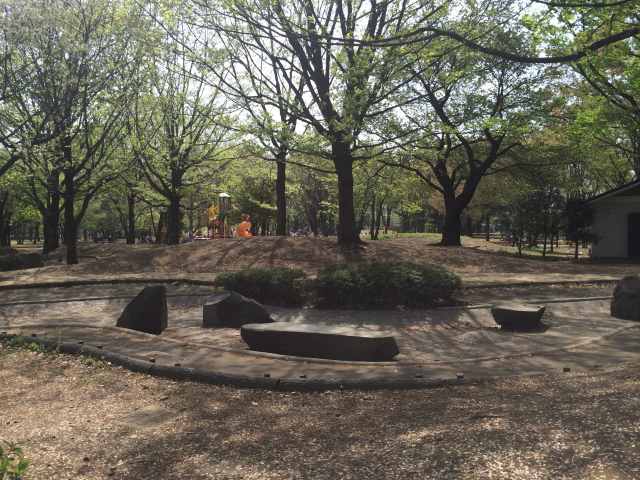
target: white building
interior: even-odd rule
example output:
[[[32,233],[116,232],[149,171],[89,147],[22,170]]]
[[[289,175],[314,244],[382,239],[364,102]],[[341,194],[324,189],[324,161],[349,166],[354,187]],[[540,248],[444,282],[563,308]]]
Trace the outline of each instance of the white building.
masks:
[[[594,211],[593,230],[599,241],[592,246],[592,257],[597,258],[640,258],[640,179],[603,193],[593,198],[589,201]]]

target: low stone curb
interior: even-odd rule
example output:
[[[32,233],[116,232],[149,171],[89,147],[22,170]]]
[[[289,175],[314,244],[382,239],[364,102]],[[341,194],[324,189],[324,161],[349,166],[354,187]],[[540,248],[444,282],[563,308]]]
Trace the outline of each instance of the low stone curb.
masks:
[[[404,375],[382,378],[278,378],[265,375],[264,377],[227,374],[213,371],[182,366],[178,364],[173,365],[164,365],[105,350],[99,347],[77,343],[57,341],[35,336],[25,336],[0,332],[0,339],[19,338],[26,342],[35,343],[49,349],[65,354],[82,355],[108,362],[137,373],[141,373],[177,381],[189,381],[214,385],[267,390],[312,392],[317,391],[340,390],[409,390],[468,385],[476,385],[490,382],[498,378],[507,379],[512,378],[533,377],[550,374],[548,370],[533,371],[517,374],[499,374],[467,378],[462,374],[457,374],[455,378],[449,377],[425,378],[424,374]],[[566,373],[570,370],[562,370]]]
[[[459,378],[438,378],[434,379],[413,377],[404,377],[372,379],[289,379],[266,377],[253,377],[219,373],[211,371],[179,366],[161,365],[105,350],[92,346],[66,342],[59,342],[43,338],[14,335],[0,334],[0,339],[13,338],[19,338],[26,342],[35,343],[47,349],[57,351],[64,354],[83,355],[112,363],[137,373],[142,373],[173,380],[184,381],[190,381],[215,385],[272,390],[293,391],[361,390],[397,390],[431,388],[452,385],[469,384],[490,379],[476,379],[470,382]]]
[[[142,284],[159,283],[163,284],[170,283],[184,283],[199,286],[215,286],[214,280],[204,280],[185,278],[167,278],[148,277],[144,278],[136,278],[82,279],[58,281],[35,282],[29,283],[0,284],[0,291],[5,290],[11,290],[45,288],[70,287],[76,286],[95,285],[124,284]]]

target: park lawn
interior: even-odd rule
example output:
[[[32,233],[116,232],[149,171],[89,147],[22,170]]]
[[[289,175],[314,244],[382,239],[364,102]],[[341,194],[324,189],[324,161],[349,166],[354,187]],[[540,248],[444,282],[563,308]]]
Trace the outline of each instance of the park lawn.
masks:
[[[497,380],[483,384],[412,391],[294,393],[241,389],[169,381],[131,372],[89,359],[9,347],[0,343],[0,372],[1,438],[19,443],[32,463],[25,480],[34,479],[240,479],[478,479],[631,479],[640,477],[640,372],[637,365],[622,365],[611,371],[588,374],[562,374]]]

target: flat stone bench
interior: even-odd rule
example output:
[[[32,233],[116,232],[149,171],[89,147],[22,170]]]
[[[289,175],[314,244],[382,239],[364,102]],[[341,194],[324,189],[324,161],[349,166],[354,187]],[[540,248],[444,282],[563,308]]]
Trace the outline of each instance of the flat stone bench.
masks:
[[[541,320],[544,314],[546,307],[542,306],[525,305],[521,304],[504,304],[493,306],[491,311],[495,321],[505,330],[526,331],[539,329],[544,326]]]
[[[307,324],[298,324],[286,322],[276,322],[265,324],[246,324],[241,327],[241,337],[252,350],[287,355],[347,361],[390,361],[399,351],[395,338],[385,333],[369,332],[356,328],[344,326],[327,326]]]

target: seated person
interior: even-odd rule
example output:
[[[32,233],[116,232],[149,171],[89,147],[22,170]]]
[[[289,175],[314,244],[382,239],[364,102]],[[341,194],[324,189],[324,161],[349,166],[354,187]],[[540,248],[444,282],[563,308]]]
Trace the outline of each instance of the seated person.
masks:
[[[236,230],[238,236],[242,238],[248,238],[253,236],[250,230],[252,225],[250,221],[250,216],[246,214],[242,216],[243,221],[239,224]]]

